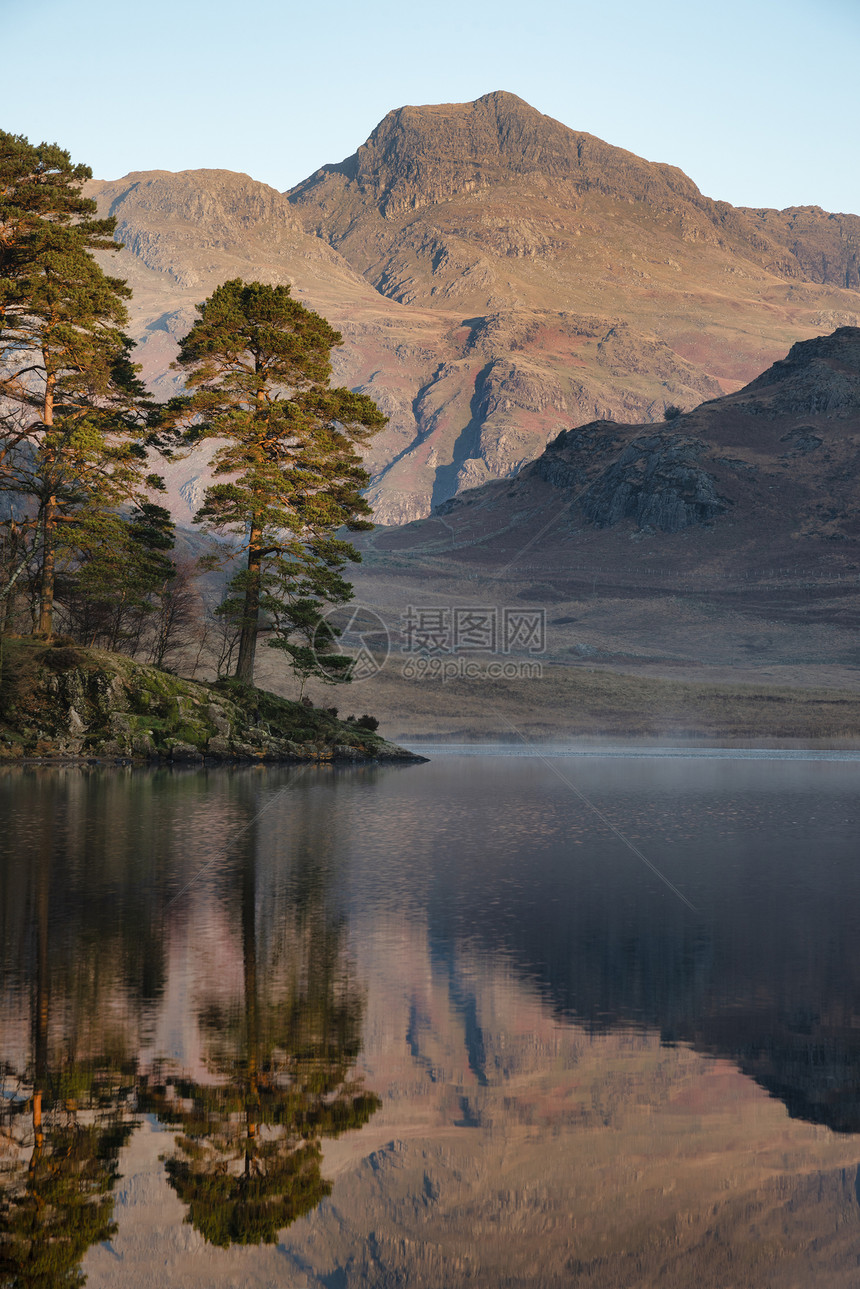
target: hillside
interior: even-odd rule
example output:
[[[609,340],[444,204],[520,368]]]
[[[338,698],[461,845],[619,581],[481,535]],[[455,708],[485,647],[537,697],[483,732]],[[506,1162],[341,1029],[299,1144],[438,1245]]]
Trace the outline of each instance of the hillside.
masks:
[[[795,344],[787,355],[738,392],[706,403],[659,425],[635,425],[601,421],[563,432],[510,484],[491,484],[453,499],[439,509],[457,544],[468,532],[494,560],[505,560],[507,545],[499,529],[528,508],[530,526],[545,519],[540,506],[563,505],[565,510],[547,541],[558,540],[560,530],[579,532],[583,541],[618,527],[629,541],[631,530],[648,539],[660,546],[660,559],[698,570],[700,576],[729,559],[736,576],[764,560],[803,559],[820,566],[855,565],[860,554],[860,327],[843,327],[830,335]],[[404,530],[399,549],[428,527],[430,520]]]
[[[860,645],[860,328],[842,328],[829,336],[802,342],[745,388],[659,424],[600,421],[564,431],[513,480],[488,483],[445,503],[433,516],[396,529],[380,529],[362,539],[364,558],[355,578],[357,598],[388,621],[398,650],[408,606],[455,606],[534,607],[547,615],[542,681],[468,682],[461,678],[406,680],[401,656],[367,688],[368,702],[400,731],[432,730],[453,737],[459,732],[552,736],[572,731],[663,734],[694,732],[850,733],[856,726],[853,716],[842,722],[837,699],[809,720],[791,711],[787,693],[742,716],[741,707],[768,686],[857,688]],[[708,712],[709,697],[684,686],[732,685]],[[615,690],[605,669],[636,675],[636,686]],[[673,682],[673,689],[639,687],[659,679]],[[620,724],[609,708],[629,714]]]
[[[830,214],[813,207],[785,211],[743,210],[705,197],[688,177],[674,166],[652,163],[544,116],[514,95],[496,91],[471,103],[402,108],[389,113],[358,152],[338,165],[324,167],[287,194],[305,228],[330,242],[387,297],[412,300],[455,296],[477,309],[547,303],[547,294],[566,295],[577,285],[570,260],[585,261],[594,251],[623,250],[631,286],[673,277],[660,271],[669,261],[644,258],[638,273],[632,267],[640,251],[671,245],[691,263],[725,265],[738,259],[778,277],[857,289],[860,285],[860,216]],[[596,282],[582,283],[579,289],[612,291],[612,265],[597,265]],[[560,266],[563,276],[550,285],[551,265]],[[432,219],[437,241],[430,245],[425,234]],[[512,259],[503,276],[494,260]],[[614,276],[624,276],[625,265],[617,264]],[[607,219],[621,219],[621,226],[608,226]]]
[[[86,191],[97,200],[100,212],[117,218],[117,240],[125,245],[120,253],[101,252],[96,255],[107,272],[125,277],[133,289],[130,332],[137,343],[135,357],[152,392],[162,400],[174,393],[182,381],[170,368],[181,339],[196,318],[195,307],[222,282],[232,277],[290,284],[297,298],[332,321],[343,332],[345,344],[335,354],[335,383],[365,386],[390,418],[389,427],[371,449],[368,467],[375,471],[415,437],[415,420],[411,410],[416,381],[439,364],[448,320],[418,311],[409,311],[380,297],[334,250],[300,229],[285,199],[273,189],[243,175],[207,170],[173,174],[166,172],[135,173],[115,182],[92,181]],[[179,522],[188,523],[200,503],[207,475],[205,451],[185,461],[158,466],[166,478],[170,507]],[[395,499],[386,513],[390,523],[427,511]]]
[[[107,261],[135,287],[133,328],[148,381],[163,396],[175,385],[168,365],[199,301],[229,275],[291,282],[298,296],[342,330],[345,342],[336,359],[335,378],[373,396],[391,420],[368,454],[377,520],[391,525],[419,517],[464,488],[512,475],[562,429],[599,419],[658,422],[667,403],[690,409],[753,378],[798,339],[860,322],[860,218],[817,211],[744,211],[705,197],[679,169],[649,162],[553,121],[511,94],[493,93],[469,104],[401,108],[389,114],[365,144],[341,164],[324,167],[285,196],[244,176],[219,171],[153,172],[90,185],[102,213],[115,215],[126,250]],[[202,461],[171,467],[168,482],[177,517],[187,519],[201,488]]]

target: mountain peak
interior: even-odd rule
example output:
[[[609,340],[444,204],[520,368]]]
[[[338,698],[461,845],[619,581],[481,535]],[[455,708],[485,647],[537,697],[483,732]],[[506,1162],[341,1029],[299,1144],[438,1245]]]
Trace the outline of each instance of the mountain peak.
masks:
[[[504,177],[541,170],[551,173],[568,173],[577,155],[576,137],[572,131],[507,91],[493,91],[472,102],[417,106],[405,105],[388,113],[357,152],[338,165],[324,167],[290,193],[290,200],[301,203],[306,194],[315,194],[330,176],[342,176],[375,204],[386,217],[466,194],[501,181]]]
[[[481,104],[492,106],[497,110],[504,108],[509,110],[516,107],[524,108],[528,111],[537,115],[541,115],[536,109],[518,96],[506,90],[495,90],[481,96],[474,101],[474,106]]]
[[[588,190],[600,190],[622,200],[649,200],[672,206],[680,198],[700,205],[703,200],[695,184],[677,168],[652,163],[582,132],[576,132],[508,91],[495,90],[471,102],[401,107],[389,112],[355,154],[338,164],[323,167],[287,194],[291,202],[305,207],[338,201],[345,183],[352,197],[365,207],[374,206],[387,219],[491,188],[506,188],[518,182],[565,189],[565,200]]]

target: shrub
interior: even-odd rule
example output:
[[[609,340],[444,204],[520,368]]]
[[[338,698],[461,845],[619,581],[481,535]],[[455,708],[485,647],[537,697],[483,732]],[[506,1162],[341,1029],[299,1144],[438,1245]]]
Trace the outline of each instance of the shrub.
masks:
[[[75,648],[66,646],[59,647],[55,645],[44,654],[44,662],[54,671],[65,671],[77,666],[83,659]]]

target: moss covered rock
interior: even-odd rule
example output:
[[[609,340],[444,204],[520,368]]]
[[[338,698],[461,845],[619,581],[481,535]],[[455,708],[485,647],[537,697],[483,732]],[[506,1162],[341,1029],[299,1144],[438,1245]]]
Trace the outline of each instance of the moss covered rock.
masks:
[[[422,760],[364,728],[337,720],[333,713],[305,706],[229,680],[208,684],[186,680],[118,654],[78,647],[63,639],[50,643],[30,638],[5,637],[0,643],[0,759],[36,758],[49,759],[102,758],[169,761],[177,763],[248,761],[281,762],[391,760]]]

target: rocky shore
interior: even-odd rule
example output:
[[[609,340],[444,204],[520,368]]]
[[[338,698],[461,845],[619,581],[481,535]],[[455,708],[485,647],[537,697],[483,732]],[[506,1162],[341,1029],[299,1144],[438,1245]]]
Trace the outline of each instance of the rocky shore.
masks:
[[[0,762],[103,760],[180,763],[421,761],[425,759],[385,740],[360,719],[338,720],[333,709],[312,707],[228,680],[210,684],[187,680],[119,654],[79,647],[60,637],[51,642],[28,638],[6,637],[0,643]]]

